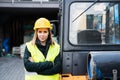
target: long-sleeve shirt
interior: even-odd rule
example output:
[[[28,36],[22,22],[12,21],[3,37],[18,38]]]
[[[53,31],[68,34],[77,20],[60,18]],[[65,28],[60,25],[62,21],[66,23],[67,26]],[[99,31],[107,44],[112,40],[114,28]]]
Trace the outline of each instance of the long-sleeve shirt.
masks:
[[[31,55],[26,46],[24,57],[24,64],[27,71],[31,72],[35,72],[39,74],[45,75],[49,75],[56,74],[61,72],[61,66],[62,68],[61,63],[60,53],[55,59],[54,62],[54,65],[51,61],[39,62],[38,63],[29,61],[29,59],[27,58],[31,57]],[[46,58],[46,56],[50,45],[48,44],[45,46],[40,45],[40,44],[38,41],[36,44],[38,48],[43,54]]]

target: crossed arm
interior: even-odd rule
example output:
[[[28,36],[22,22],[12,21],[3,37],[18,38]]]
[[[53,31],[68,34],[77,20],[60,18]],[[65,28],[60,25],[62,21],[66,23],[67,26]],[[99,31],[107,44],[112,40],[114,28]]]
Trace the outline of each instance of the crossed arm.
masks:
[[[60,54],[57,56],[54,62],[54,65],[51,61],[39,62],[34,62],[29,51],[28,50],[26,46],[24,57],[24,65],[27,71],[31,72],[35,72],[39,74],[45,75],[49,75],[56,74],[61,72],[61,61]]]

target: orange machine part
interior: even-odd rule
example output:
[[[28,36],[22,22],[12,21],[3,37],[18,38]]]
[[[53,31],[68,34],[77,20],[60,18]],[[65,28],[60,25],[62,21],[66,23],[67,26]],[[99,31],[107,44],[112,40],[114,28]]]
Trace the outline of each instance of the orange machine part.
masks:
[[[61,80],[88,80],[87,76],[86,75],[74,76],[70,75],[72,74],[62,74],[61,76]]]

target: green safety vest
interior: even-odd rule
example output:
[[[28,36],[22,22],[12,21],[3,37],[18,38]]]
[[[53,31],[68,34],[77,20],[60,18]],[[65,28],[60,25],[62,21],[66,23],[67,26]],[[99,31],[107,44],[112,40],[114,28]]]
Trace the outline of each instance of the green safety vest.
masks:
[[[60,49],[60,47],[56,42],[55,45],[50,45],[46,58],[44,56],[40,50],[38,49],[36,45],[32,45],[31,42],[27,42],[29,43],[26,43],[28,49],[31,54],[31,56],[34,62],[38,62],[51,61],[54,63],[54,61],[56,57],[59,53]],[[60,80],[60,75],[59,74],[49,75],[38,75],[37,73],[27,72],[29,74],[25,74],[25,80]]]

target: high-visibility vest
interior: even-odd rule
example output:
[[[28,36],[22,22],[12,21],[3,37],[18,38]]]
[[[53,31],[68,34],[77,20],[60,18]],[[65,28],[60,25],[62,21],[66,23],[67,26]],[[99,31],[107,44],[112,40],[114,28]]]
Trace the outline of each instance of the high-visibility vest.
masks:
[[[56,42],[55,45],[50,45],[46,58],[44,56],[40,50],[38,49],[36,45],[32,45],[31,42],[27,42],[29,43],[26,43],[28,49],[31,54],[31,56],[34,62],[38,62],[51,61],[54,63],[54,61],[56,57],[59,53],[60,49],[60,47]],[[29,74],[25,74],[25,80],[60,80],[60,75],[59,74],[49,75],[38,75],[37,73],[27,72]]]

